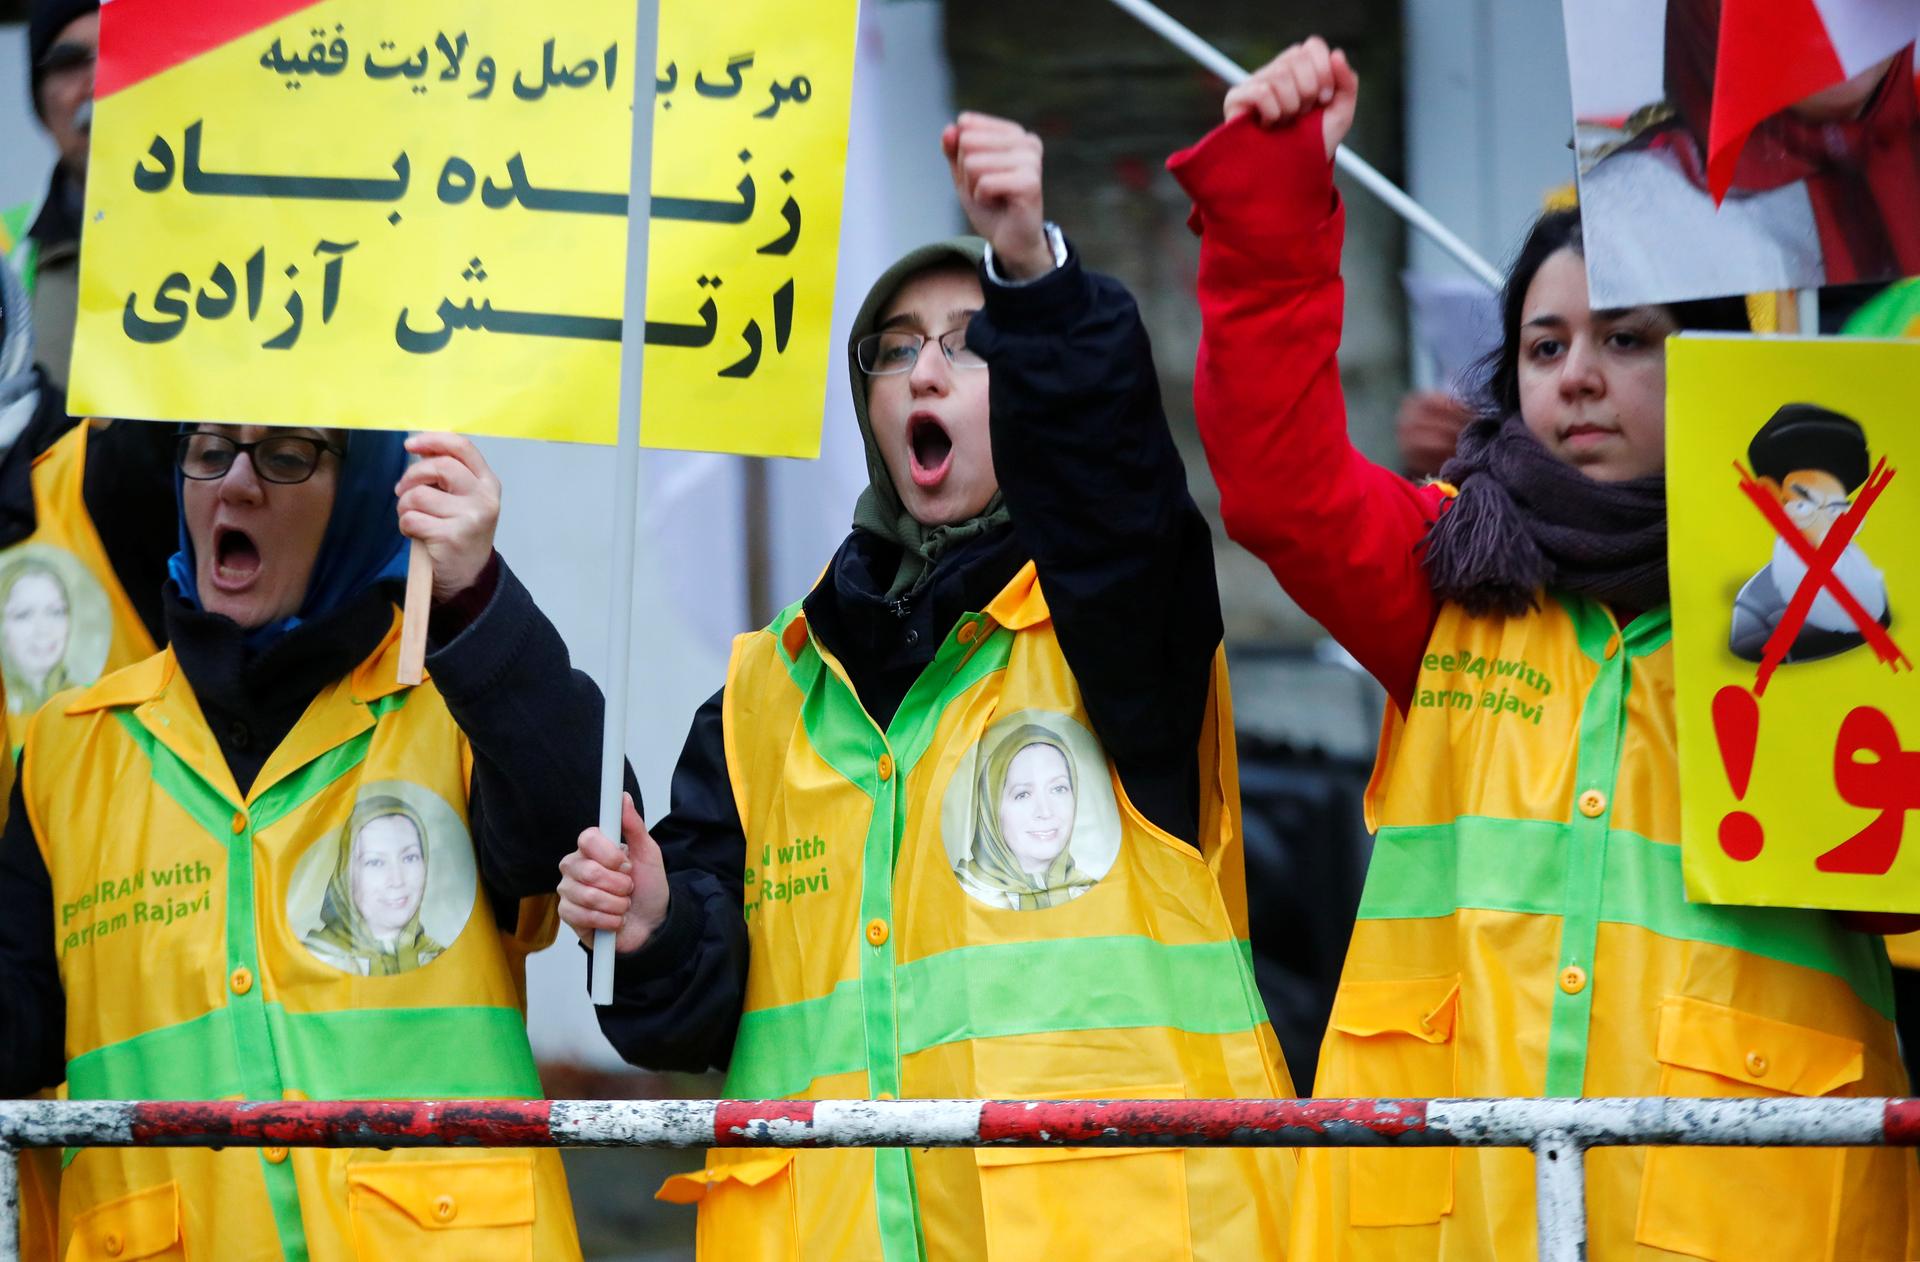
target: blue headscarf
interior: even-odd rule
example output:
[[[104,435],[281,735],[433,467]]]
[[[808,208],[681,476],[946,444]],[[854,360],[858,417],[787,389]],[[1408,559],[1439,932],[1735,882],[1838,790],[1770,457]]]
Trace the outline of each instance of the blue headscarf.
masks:
[[[394,490],[408,463],[403,433],[383,431],[348,431],[345,441],[346,454],[341,460],[333,504],[304,600],[296,614],[247,632],[247,645],[258,649],[308,620],[326,615],[377,582],[405,579],[408,547],[397,526]],[[169,575],[185,602],[201,610],[193,546],[186,525],[183,494],[184,478],[176,466],[174,477],[179,514],[179,549],[169,560]]]

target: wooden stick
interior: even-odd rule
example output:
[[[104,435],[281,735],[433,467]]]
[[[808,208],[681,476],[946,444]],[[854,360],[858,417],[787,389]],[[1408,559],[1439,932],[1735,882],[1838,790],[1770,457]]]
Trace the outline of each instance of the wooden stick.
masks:
[[[1775,291],[1775,333],[1781,335],[1797,335],[1803,331],[1800,321],[1801,312],[1798,302],[1798,291],[1790,290]]]
[[[431,558],[424,543],[416,538],[410,544],[397,679],[401,685],[418,685],[424,680],[424,660],[430,613],[433,570]]]

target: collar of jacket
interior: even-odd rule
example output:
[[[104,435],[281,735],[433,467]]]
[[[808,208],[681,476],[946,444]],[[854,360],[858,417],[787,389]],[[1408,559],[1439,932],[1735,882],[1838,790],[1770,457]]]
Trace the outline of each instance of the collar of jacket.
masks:
[[[267,676],[269,692],[244,698],[251,708],[238,714],[238,721],[254,723],[259,738],[243,751],[230,748],[226,731],[237,715],[202,692],[190,656],[180,656],[180,639],[163,652],[108,676],[69,701],[64,712],[75,716],[111,709],[130,709],[141,724],[217,789],[238,801],[249,800],[288,774],[374,725],[374,702],[404,690],[396,680],[400,613],[390,602],[378,611],[384,620],[372,643],[353,646],[359,628],[331,627],[327,618],[298,629],[304,640],[330,640],[337,654],[353,653],[344,666],[327,673],[318,664],[335,656],[322,649],[297,667],[272,661],[295,639],[291,633],[253,664],[285,672]],[[311,705],[316,697],[339,696],[342,684],[349,704]],[[358,600],[341,613],[374,607]]]
[[[67,704],[66,715],[78,715],[155,701],[179,675],[192,687],[192,674],[183,668],[176,650],[170,648],[145,660],[110,674]],[[385,632],[353,669],[348,681],[356,705],[370,705],[401,690],[396,670],[379,670],[399,639],[399,611],[382,599],[390,614]],[[300,627],[301,638],[325,639],[329,629],[324,620]],[[261,655],[261,662],[277,655],[270,651]],[[338,672],[328,672],[327,683],[338,677]],[[195,612],[202,620],[218,617]],[[294,642],[294,631],[281,644]],[[343,628],[329,628],[336,637]],[[359,600],[348,610],[359,609]]]
[[[917,595],[890,603],[885,594],[897,567],[898,545],[857,527],[846,539],[803,604],[803,614],[815,623],[815,632],[853,672],[867,664],[898,665],[901,658],[927,660],[933,653],[929,643],[962,614],[978,609],[1004,586],[1028,556],[1012,528],[1004,527],[959,544],[941,556],[930,579]],[[902,649],[908,630],[918,631],[918,644]]]
[[[963,599],[953,609],[949,622],[977,609],[998,625],[1019,631],[1049,620],[1050,612],[1040,588],[1035,563],[1022,557],[1009,532],[996,538],[1000,546],[967,551],[954,557],[955,569],[966,568],[968,579],[989,579],[995,586],[962,588],[969,594],[985,598]],[[831,583],[825,577],[784,630],[782,638],[790,657],[795,656],[811,631],[845,665],[847,660],[841,646],[822,633],[835,619],[815,598]],[[1015,567],[1009,576],[1002,566],[1012,557]],[[930,658],[934,645],[927,645],[927,653]]]
[[[277,762],[282,745],[316,696],[343,677],[351,675],[354,700],[368,703],[399,689],[390,665],[383,680],[370,671],[369,663],[381,654],[397,625],[392,592],[382,584],[369,587],[340,608],[298,627],[257,650],[245,644],[246,632],[231,620],[197,610],[180,600],[169,582],[165,598],[169,669],[183,675],[237,785],[245,792],[270,762]],[[94,692],[117,680],[110,704],[139,705],[165,692],[166,681],[152,676],[128,677],[137,667],[102,681]]]

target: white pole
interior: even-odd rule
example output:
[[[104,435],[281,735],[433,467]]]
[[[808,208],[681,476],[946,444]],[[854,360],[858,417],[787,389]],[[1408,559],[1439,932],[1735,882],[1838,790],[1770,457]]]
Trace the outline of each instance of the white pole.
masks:
[[[637,488],[647,286],[653,131],[659,0],[638,0],[633,56],[629,63],[634,82],[626,277],[613,518],[613,542],[609,581],[608,649],[598,825],[609,838],[619,839],[629,685]],[[594,932],[590,992],[595,1005],[611,1004],[613,996],[615,933],[603,930]]]
[[[1588,1245],[1585,1198],[1584,1149],[1564,1131],[1554,1130],[1540,1135],[1532,1145],[1536,1166],[1536,1193],[1538,1256],[1541,1262],[1586,1262]]]
[[[1466,243],[1397,186],[1344,145],[1335,152],[1335,165],[1382,201],[1412,227],[1423,233],[1486,285],[1498,292],[1503,282],[1502,275]],[[1111,0],[1118,7],[1133,16],[1232,86],[1249,78],[1249,73],[1206,41],[1147,0]]]
[[[1796,291],[1797,321],[1799,335],[1805,337],[1816,337],[1820,335],[1820,319],[1819,315],[1820,293],[1818,287],[1810,287]]]
[[[0,1262],[17,1262],[20,1256],[20,1216],[18,1165],[19,1151],[9,1146],[0,1146]]]

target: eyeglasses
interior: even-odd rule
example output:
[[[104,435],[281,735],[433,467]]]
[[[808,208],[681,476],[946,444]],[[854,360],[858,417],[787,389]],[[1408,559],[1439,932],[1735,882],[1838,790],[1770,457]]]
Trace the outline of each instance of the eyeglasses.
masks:
[[[898,330],[877,332],[862,338],[856,343],[856,357],[861,370],[871,376],[892,375],[911,371],[915,367],[920,351],[929,340],[936,341],[950,366],[962,369],[986,368],[986,361],[966,346],[966,328],[962,326],[931,339],[921,334]]]
[[[175,463],[185,479],[205,481],[225,477],[240,454],[249,454],[255,474],[267,482],[285,485],[304,483],[313,476],[325,451],[343,459],[345,450],[324,440],[302,435],[272,435],[253,442],[240,442],[222,434],[199,431],[178,436]]]
[[[1796,496],[1786,500],[1785,509],[1794,518],[1807,519],[1819,514],[1837,522],[1852,506],[1851,502],[1844,497],[1820,501]]]
[[[97,51],[85,45],[72,42],[63,42],[54,44],[43,57],[39,67],[43,77],[53,77],[94,68],[97,60]]]

